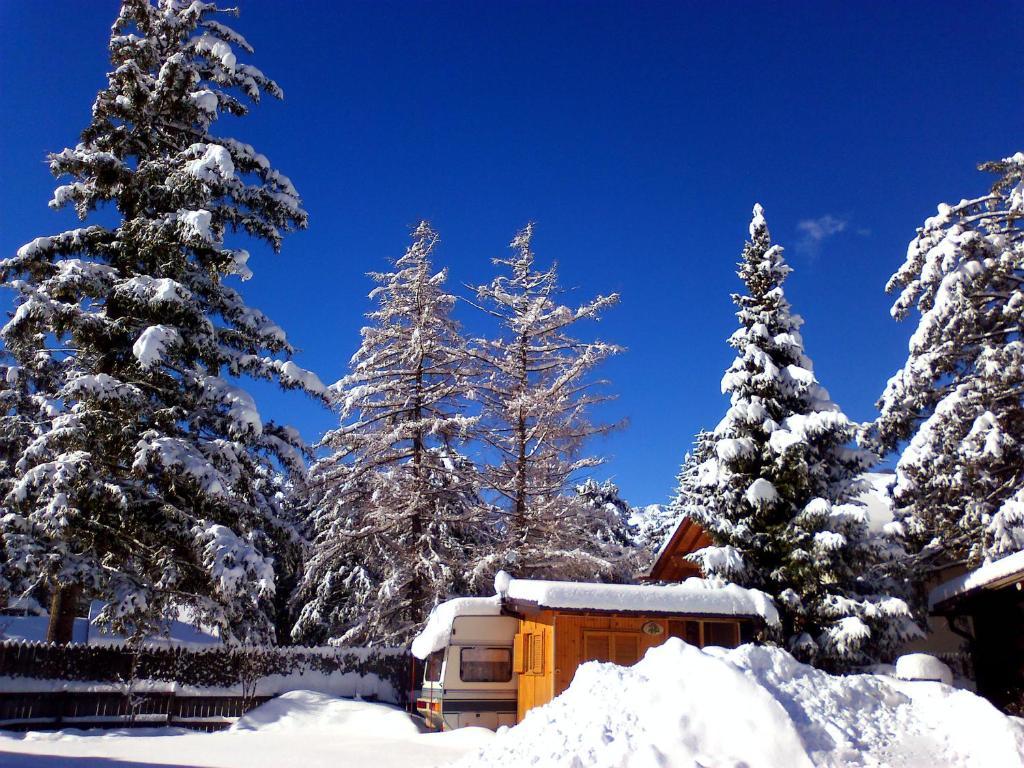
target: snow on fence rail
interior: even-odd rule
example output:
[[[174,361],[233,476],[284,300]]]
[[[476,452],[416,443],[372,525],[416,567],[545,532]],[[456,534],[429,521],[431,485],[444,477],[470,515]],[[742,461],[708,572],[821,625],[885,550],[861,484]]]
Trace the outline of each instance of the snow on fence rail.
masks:
[[[29,720],[65,726],[80,722],[132,722],[185,725],[199,716],[198,726],[207,729],[219,722],[227,723],[270,697],[292,690],[307,689],[344,697],[357,697],[404,704],[410,681],[411,655],[404,649],[377,648],[216,646],[199,648],[154,646],[50,644],[40,642],[0,641],[0,723],[0,727],[20,727]],[[208,710],[209,717],[195,713]]]

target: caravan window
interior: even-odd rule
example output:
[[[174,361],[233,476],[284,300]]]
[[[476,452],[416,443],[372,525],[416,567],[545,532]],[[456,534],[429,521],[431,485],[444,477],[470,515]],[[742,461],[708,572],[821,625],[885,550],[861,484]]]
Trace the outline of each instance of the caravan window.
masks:
[[[512,652],[510,648],[473,646],[462,648],[460,654],[460,679],[464,682],[509,682],[512,677]]]
[[[434,652],[429,655],[426,661],[426,667],[424,679],[428,682],[439,682],[441,678],[441,670],[445,652],[443,649]]]

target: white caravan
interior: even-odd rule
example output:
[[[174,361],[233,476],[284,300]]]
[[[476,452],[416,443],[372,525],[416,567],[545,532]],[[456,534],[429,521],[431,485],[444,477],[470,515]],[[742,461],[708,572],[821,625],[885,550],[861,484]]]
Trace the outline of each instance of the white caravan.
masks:
[[[480,726],[494,730],[503,725],[512,726],[516,724],[518,676],[513,674],[513,644],[519,623],[517,617],[486,615],[458,615],[452,620],[449,642],[441,649],[430,653],[426,658],[422,692],[417,701],[417,709],[431,728],[449,730],[469,726]]]

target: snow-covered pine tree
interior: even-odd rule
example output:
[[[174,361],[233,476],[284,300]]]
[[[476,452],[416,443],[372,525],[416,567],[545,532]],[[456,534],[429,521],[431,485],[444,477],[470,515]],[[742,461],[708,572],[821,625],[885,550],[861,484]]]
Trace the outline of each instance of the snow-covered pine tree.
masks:
[[[33,603],[39,598],[45,598],[47,586],[43,574],[42,554],[14,523],[16,519],[6,500],[14,486],[17,476],[16,466],[28,445],[42,434],[44,426],[55,414],[55,407],[43,397],[33,394],[27,377],[19,366],[14,363],[8,350],[0,350],[0,606],[6,605],[9,599]],[[9,559],[14,552],[18,559]]]
[[[582,454],[586,439],[608,432],[611,426],[593,422],[588,413],[590,407],[609,398],[595,389],[604,382],[593,379],[593,368],[622,349],[602,341],[584,342],[569,335],[575,323],[599,318],[601,311],[618,302],[617,294],[599,297],[575,309],[557,303],[560,290],[555,266],[538,271],[531,246],[533,224],[518,232],[511,244],[513,256],[493,262],[509,271],[477,289],[477,306],[500,323],[502,333],[497,339],[477,339],[473,353],[483,369],[476,388],[483,410],[481,437],[494,459],[485,470],[484,487],[495,494],[503,511],[503,542],[480,572],[504,568],[520,576],[578,579],[615,578],[620,571],[615,552],[609,553],[592,536],[591,512],[570,489],[574,475],[603,462],[600,458]]]
[[[872,566],[879,555],[868,535],[865,510],[852,502],[862,488],[858,478],[873,460],[869,453],[851,446],[857,426],[841,412],[815,377],[799,332],[803,320],[793,313],[781,287],[790,271],[780,246],[772,245],[762,208],[757,205],[738,273],[747,288],[747,295],[734,295],[741,327],[728,340],[738,354],[722,380],[722,391],[730,396],[730,407],[706,446],[711,454],[699,468],[688,468],[683,479],[691,498],[686,509],[709,534],[716,545],[694,553],[706,574],[763,590],[773,596],[780,610],[785,644],[797,656],[833,670],[877,660],[915,632],[906,602],[886,595],[874,578]]]
[[[279,86],[235,55],[252,49],[242,37],[218,21],[215,5],[164,0],[124,0],[109,43],[112,68],[79,144],[49,157],[53,174],[71,179],[55,191],[51,207],[72,206],[83,221],[102,208],[99,223],[33,240],[0,264],[4,284],[17,293],[17,308],[1,335],[36,395],[60,404],[60,411],[18,459],[18,478],[7,500],[14,511],[4,519],[6,556],[14,562],[32,553],[54,590],[53,639],[67,640],[68,614],[83,593],[109,602],[100,619],[129,634],[143,632],[175,605],[187,605],[200,622],[219,627],[224,637],[256,641],[270,637],[275,574],[266,550],[268,521],[278,507],[278,471],[304,471],[304,446],[295,430],[263,420],[254,401],[234,377],[251,376],[318,394],[320,381],[288,359],[293,352],[282,329],[246,303],[232,283],[250,276],[247,251],[224,244],[227,233],[241,232],[278,250],[284,232],[306,226],[306,216],[292,183],[247,143],[211,135],[210,126],[220,113],[240,117],[264,93],[281,97]]]
[[[999,174],[990,194],[953,205],[939,205],[937,215],[926,220],[909,246],[905,262],[889,280],[887,292],[900,292],[891,312],[900,321],[917,311],[920,317],[904,366],[891,378],[879,402],[880,414],[874,433],[881,450],[892,451],[909,440],[899,459],[894,494],[898,529],[915,566],[923,569],[965,559],[972,565],[1024,549],[1024,152],[981,166],[981,170]]]
[[[621,497],[619,489],[611,480],[599,483],[589,478],[575,488],[578,499],[584,505],[584,522],[589,525],[591,541],[599,547],[605,558],[615,569],[604,576],[610,581],[627,582],[634,578],[645,560],[643,551],[640,547],[639,536],[640,513]]]
[[[487,533],[480,517],[486,512],[476,493],[475,465],[457,451],[476,419],[466,414],[465,346],[451,312],[455,299],[445,291],[446,270],[435,271],[430,260],[439,237],[425,221],[413,231],[413,243],[390,272],[370,274],[377,286],[369,296],[379,302],[362,331],[362,345],[352,358],[352,372],[331,388],[341,411],[342,424],[320,443],[332,453],[315,464],[309,476],[308,520],[313,547],[297,597],[301,607],[293,636],[317,643],[331,637],[345,643],[384,644],[406,642],[437,603],[465,589],[464,576]]]

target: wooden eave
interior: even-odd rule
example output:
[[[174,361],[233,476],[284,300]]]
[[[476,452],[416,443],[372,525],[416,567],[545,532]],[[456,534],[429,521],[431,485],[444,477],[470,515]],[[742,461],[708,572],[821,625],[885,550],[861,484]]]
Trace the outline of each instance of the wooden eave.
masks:
[[[702,575],[699,566],[686,559],[689,554],[713,544],[710,538],[700,526],[688,517],[684,517],[674,531],[665,547],[661,551],[644,580],[649,581],[659,581],[678,582],[690,577]]]
[[[934,615],[944,616],[962,612],[962,607],[976,599],[984,593],[1002,590],[1024,583],[1024,570],[1020,570],[994,581],[983,584],[954,595],[932,606],[929,612]]]

